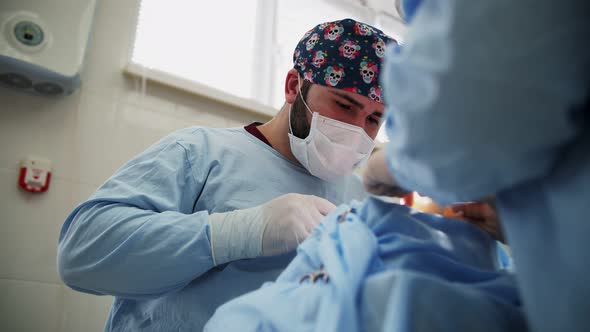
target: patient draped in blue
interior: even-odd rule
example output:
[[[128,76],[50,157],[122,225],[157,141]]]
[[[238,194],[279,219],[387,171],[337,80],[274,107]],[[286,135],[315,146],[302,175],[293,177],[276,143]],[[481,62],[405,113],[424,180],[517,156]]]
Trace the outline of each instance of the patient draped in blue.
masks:
[[[220,307],[205,327],[205,331],[522,331],[527,330],[513,274],[504,269],[498,256],[498,243],[479,228],[461,221],[418,212],[407,207],[383,201],[377,198],[370,198],[365,201],[342,205],[325,219],[299,248],[296,257],[276,281],[264,284],[260,289],[233,300]]]

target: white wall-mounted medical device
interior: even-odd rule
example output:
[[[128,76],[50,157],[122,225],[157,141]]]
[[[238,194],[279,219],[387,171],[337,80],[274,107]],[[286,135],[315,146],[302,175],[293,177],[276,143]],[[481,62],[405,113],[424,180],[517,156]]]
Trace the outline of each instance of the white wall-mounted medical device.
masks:
[[[0,0],[0,85],[24,91],[47,96],[57,96],[70,94],[80,86],[80,76],[89,39],[97,0]]]

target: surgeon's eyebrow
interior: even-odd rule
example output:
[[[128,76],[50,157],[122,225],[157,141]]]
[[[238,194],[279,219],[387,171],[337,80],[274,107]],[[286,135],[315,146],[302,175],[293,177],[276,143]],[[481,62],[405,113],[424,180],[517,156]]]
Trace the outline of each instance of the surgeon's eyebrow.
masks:
[[[331,93],[340,97],[346,100],[355,106],[361,109],[361,110],[364,109],[364,105],[359,102],[355,99],[345,94],[335,91],[330,91]]]
[[[346,100],[355,106],[362,110],[364,110],[364,105],[359,102],[355,99],[343,93],[342,93],[335,91],[330,90],[329,92],[337,96]],[[372,112],[372,116],[373,115],[380,118],[383,116],[383,112],[377,111]]]

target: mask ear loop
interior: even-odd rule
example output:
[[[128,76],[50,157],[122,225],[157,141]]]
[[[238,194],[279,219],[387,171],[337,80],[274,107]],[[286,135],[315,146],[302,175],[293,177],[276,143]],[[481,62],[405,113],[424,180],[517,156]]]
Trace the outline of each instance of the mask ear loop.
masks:
[[[307,104],[302,95],[301,90],[301,80],[302,79],[298,80],[298,85],[299,95],[301,100],[306,107],[306,108],[312,115],[313,117],[313,113],[310,108]]]
[[[313,117],[313,113],[310,109],[303,97],[302,95],[301,88],[301,81],[302,79],[300,75],[298,73],[298,94],[301,100],[305,106],[309,113],[310,112]],[[291,116],[292,104],[289,104],[289,111],[288,118],[289,128],[290,134],[293,134],[291,123]]]
[[[292,104],[289,104],[289,111],[288,118],[289,130],[289,134],[293,134],[291,123],[291,116]]]

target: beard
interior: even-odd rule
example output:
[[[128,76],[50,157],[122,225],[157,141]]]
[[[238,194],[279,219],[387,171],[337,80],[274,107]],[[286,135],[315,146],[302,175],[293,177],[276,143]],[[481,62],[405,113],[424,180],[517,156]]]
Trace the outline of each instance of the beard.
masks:
[[[309,135],[310,129],[310,123],[307,117],[308,111],[303,101],[305,99],[311,85],[308,81],[304,81],[304,83],[301,89],[291,107],[290,118],[292,133],[295,136],[299,138],[304,139]]]

